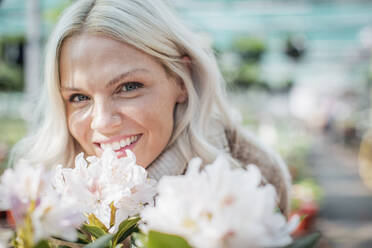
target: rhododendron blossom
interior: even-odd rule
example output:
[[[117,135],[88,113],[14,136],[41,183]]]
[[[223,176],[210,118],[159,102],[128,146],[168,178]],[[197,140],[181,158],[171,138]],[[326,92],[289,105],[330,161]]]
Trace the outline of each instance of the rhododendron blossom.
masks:
[[[129,217],[137,214],[148,204],[152,205],[154,196],[156,192],[155,181],[147,178],[147,173],[144,168],[136,164],[136,159],[133,153],[127,149],[127,157],[121,158],[117,158],[115,152],[110,149],[105,149],[100,158],[94,156],[84,159],[84,154],[80,153],[76,158],[74,168],[63,168],[60,166],[57,170],[54,185],[56,190],[67,197],[76,199],[81,207],[81,211],[87,214],[94,214],[111,232],[115,232],[118,226],[121,222]],[[112,210],[114,212],[115,220],[113,226],[111,219]]]
[[[206,166],[204,170],[200,171],[201,159],[195,159],[190,162],[186,176],[165,176],[158,182],[158,194],[155,207],[146,207],[141,216],[145,224],[141,227],[144,231],[153,230],[182,236],[189,242],[192,247],[205,248],[234,247],[251,247],[284,246],[291,242],[290,232],[291,228],[282,214],[277,211],[275,188],[271,185],[261,185],[262,177],[258,168],[253,165],[248,166],[247,170],[241,169],[231,169],[228,160],[220,155],[213,164]]]
[[[11,212],[14,218],[17,230],[21,230],[28,233],[32,239],[27,241],[31,244],[38,242],[40,240],[45,239],[51,236],[56,236],[67,240],[74,241],[77,237],[76,228],[80,227],[84,220],[84,216],[77,210],[77,202],[64,197],[53,190],[51,182],[53,172],[47,170],[42,166],[33,166],[22,161],[12,169],[7,169],[0,179],[0,210],[6,210]]]

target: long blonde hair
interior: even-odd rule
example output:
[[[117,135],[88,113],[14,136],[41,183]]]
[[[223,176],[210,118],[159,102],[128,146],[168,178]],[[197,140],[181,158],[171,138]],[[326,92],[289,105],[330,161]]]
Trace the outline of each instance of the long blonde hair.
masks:
[[[212,51],[209,47],[203,46],[199,39],[182,24],[172,13],[169,7],[160,0],[79,0],[64,12],[49,39],[46,50],[44,80],[44,89],[40,101],[40,108],[34,111],[38,121],[35,129],[25,138],[15,146],[13,151],[15,159],[22,158],[34,163],[50,165],[60,163],[70,167],[76,154],[76,144],[68,130],[64,104],[60,93],[59,66],[59,59],[62,43],[66,38],[82,32],[103,34],[131,45],[156,58],[163,65],[167,72],[180,78],[183,82],[188,94],[188,99],[186,103],[178,105],[176,109],[174,131],[168,146],[173,145],[178,146],[187,162],[193,156],[201,157],[206,163],[212,162],[221,151],[211,143],[207,136],[207,131],[211,121],[217,119],[222,125],[232,131],[236,127],[230,115],[224,92],[224,83]],[[191,60],[184,60],[185,56]]]

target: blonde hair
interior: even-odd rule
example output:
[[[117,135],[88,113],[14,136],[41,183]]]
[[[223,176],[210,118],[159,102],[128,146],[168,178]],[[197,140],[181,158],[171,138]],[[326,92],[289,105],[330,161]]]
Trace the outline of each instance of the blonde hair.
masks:
[[[131,45],[137,48],[159,60],[167,71],[181,79],[187,91],[188,97],[187,102],[176,107],[174,131],[168,146],[175,145],[180,149],[186,161],[195,156],[201,157],[207,163],[211,163],[222,150],[211,143],[207,130],[212,121],[217,118],[219,123],[230,130],[235,130],[235,125],[231,118],[224,94],[224,83],[216,62],[213,52],[210,48],[202,46],[200,40],[181,23],[161,0],[79,0],[67,9],[62,15],[51,36],[47,45],[45,62],[44,83],[44,90],[40,102],[41,108],[37,111],[41,119],[34,131],[15,146],[14,151],[15,158],[22,158],[34,163],[50,165],[58,163],[71,166],[76,153],[76,144],[68,130],[64,105],[60,92],[59,69],[59,57],[62,44],[66,38],[83,32],[101,34],[108,36]],[[184,60],[186,55],[191,61]]]

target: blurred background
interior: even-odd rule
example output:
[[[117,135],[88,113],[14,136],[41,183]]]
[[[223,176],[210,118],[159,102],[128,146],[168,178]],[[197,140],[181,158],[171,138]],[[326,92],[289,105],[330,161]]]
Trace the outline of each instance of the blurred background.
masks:
[[[243,124],[258,135],[262,141],[280,153],[289,166],[293,179],[292,212],[307,216],[295,233],[299,236],[316,231],[323,233],[319,247],[372,247],[372,136],[369,130],[371,126],[372,44],[372,1],[338,0],[168,0],[188,26],[200,35],[201,39],[213,47],[228,86],[228,94],[231,102],[240,113]],[[74,0],[0,0],[0,169],[6,168],[10,149],[27,131],[27,121],[32,115],[32,106],[40,91],[43,54],[45,43],[59,15]]]

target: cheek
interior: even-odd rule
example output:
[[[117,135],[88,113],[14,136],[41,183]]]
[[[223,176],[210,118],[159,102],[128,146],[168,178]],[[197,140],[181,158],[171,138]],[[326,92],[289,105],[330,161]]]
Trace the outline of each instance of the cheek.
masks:
[[[168,138],[163,135],[168,136],[172,133],[173,127],[173,110],[175,103],[172,99],[167,99],[160,96],[156,97],[152,96],[147,96],[132,102],[132,108],[129,108],[133,111],[126,111],[128,117],[132,119],[143,128],[147,131],[150,138],[156,137],[161,140]]]
[[[141,151],[137,150],[138,154],[137,155],[139,163],[146,167],[157,158],[167,145],[171,137],[173,130],[174,117],[173,112],[175,104],[175,99],[168,97],[164,97],[164,95],[150,95],[132,102],[132,109],[131,113],[127,112],[129,118],[133,120],[144,131],[143,142],[141,147]]]
[[[147,112],[147,116],[146,120],[148,128],[152,131],[151,135],[157,137],[161,140],[167,140],[162,142],[168,143],[167,142],[173,130],[174,115],[173,117],[173,115],[174,103],[170,102],[159,102],[154,104],[153,103],[153,108],[149,111]]]
[[[86,152],[90,152],[87,149],[88,137],[90,128],[89,119],[89,109],[81,109],[83,110],[71,111],[67,111],[67,118],[69,131],[74,138]]]

